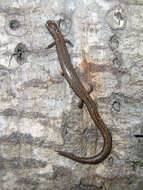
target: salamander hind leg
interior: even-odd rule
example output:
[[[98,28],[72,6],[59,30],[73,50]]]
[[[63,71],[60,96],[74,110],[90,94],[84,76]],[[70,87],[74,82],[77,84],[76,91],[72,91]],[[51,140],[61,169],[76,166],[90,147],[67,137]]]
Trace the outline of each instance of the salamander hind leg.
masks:
[[[79,104],[78,102],[78,106],[81,110],[82,109],[84,104],[83,100],[80,99]],[[93,90],[93,87],[90,83],[89,88],[87,91],[89,95]]]
[[[59,71],[60,75],[64,77],[64,73],[61,69],[61,71]]]

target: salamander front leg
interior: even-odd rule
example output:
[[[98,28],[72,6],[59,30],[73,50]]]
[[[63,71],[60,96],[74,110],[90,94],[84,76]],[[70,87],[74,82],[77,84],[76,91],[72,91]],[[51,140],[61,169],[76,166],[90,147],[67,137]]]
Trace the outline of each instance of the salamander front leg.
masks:
[[[65,43],[68,43],[72,48],[73,46],[73,45],[70,40],[66,39],[64,39]]]
[[[56,44],[55,40],[54,42],[53,42],[46,47],[45,49],[49,49],[55,46]]]
[[[53,42],[46,47],[45,49],[49,49],[55,46],[56,44],[55,40],[54,42]],[[72,48],[73,46],[73,44],[69,41],[71,40],[65,39],[64,38],[65,43],[68,43]]]

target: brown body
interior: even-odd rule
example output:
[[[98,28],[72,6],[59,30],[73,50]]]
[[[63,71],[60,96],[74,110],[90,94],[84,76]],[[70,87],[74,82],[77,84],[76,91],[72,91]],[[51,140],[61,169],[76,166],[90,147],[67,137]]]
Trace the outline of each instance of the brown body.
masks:
[[[94,164],[98,163],[102,161],[108,156],[111,151],[112,145],[112,138],[110,133],[105,124],[101,118],[98,112],[96,104],[94,102],[80,81],[71,62],[71,60],[65,43],[70,41],[65,40],[62,34],[59,30],[57,24],[52,21],[48,20],[50,21],[47,21],[46,26],[53,37],[55,41],[50,45],[47,47],[50,48],[55,45],[56,45],[57,52],[61,67],[63,71],[64,75],[64,76],[71,87],[79,98],[84,102],[87,107],[91,117],[95,124],[98,128],[100,131],[102,135],[104,140],[104,144],[102,149],[100,153],[92,157],[79,157],[71,153],[61,151],[57,151],[59,154],[79,162],[87,164]]]

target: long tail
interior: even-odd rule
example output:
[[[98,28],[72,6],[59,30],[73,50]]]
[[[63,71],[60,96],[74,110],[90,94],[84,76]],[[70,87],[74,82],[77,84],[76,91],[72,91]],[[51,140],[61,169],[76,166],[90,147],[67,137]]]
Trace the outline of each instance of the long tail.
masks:
[[[74,154],[62,151],[55,151],[59,154],[66,157],[76,161],[79,162],[86,164],[96,164],[103,161],[103,160],[107,158],[107,157],[110,153],[112,148],[112,138],[110,133],[108,129],[101,118],[99,114],[96,106],[89,106],[89,104],[88,103],[87,107],[92,118],[97,127],[100,131],[102,135],[104,140],[104,144],[102,149],[100,153],[92,157],[81,157],[74,155]]]

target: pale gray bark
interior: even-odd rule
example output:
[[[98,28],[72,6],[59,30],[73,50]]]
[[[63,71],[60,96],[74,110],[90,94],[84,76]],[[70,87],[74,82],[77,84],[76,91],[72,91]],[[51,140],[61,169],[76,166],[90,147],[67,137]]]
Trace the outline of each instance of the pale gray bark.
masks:
[[[143,189],[143,138],[135,138],[134,134],[143,134],[142,121],[143,76],[142,72],[143,64],[143,4],[142,0],[113,0],[109,1],[105,0],[50,0],[10,1],[0,0],[0,7],[0,122],[0,190],[28,190],[32,189],[36,190],[83,190],[87,189],[92,190],[117,190],[123,189],[130,190],[139,190]],[[55,47],[49,50],[45,49],[53,39],[46,29],[45,24],[48,19],[51,19],[58,23],[60,22],[60,27],[65,37],[71,41],[74,47],[68,47],[72,62],[81,80],[87,88],[91,83],[94,89],[91,95],[97,104],[101,116],[112,134],[113,142],[112,152],[104,162],[96,165],[84,165],[58,155],[54,150],[63,150],[72,152],[77,155],[88,156],[97,154],[103,146],[102,136],[94,125],[85,106],[81,110],[77,107],[78,99],[64,78],[59,74],[60,66]]]

